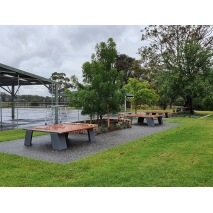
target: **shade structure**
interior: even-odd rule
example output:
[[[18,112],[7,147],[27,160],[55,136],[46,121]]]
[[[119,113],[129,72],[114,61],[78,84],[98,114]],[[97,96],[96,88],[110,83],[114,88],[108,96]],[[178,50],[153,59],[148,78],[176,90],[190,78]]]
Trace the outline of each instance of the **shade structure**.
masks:
[[[14,118],[14,97],[18,90],[20,86],[27,85],[43,85],[47,87],[49,85],[55,85],[55,105],[57,106],[58,104],[58,83],[56,82],[38,75],[33,74],[13,67],[0,63],[0,87],[12,95],[12,118]],[[55,120],[57,124],[58,122],[58,108],[56,107]],[[17,91],[14,90],[15,86],[19,86],[18,87]]]
[[[57,84],[57,82],[51,80],[34,74],[18,69],[5,65],[0,63],[0,87],[8,86],[29,85],[42,85]],[[19,83],[18,81],[19,79]]]

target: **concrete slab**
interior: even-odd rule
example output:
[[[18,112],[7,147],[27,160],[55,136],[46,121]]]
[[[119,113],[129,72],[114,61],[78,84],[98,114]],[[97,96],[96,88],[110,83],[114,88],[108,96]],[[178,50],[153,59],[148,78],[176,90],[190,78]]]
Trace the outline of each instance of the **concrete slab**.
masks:
[[[169,123],[160,124],[156,123],[155,127],[149,127],[146,125],[138,125],[135,123],[133,123],[132,128],[125,129],[98,135],[95,137],[97,142],[89,142],[88,135],[78,134],[69,134],[68,148],[64,150],[53,150],[52,148],[50,135],[41,136],[32,138],[32,146],[24,146],[24,139],[16,140],[8,142],[4,142],[0,143],[0,152],[9,153],[36,159],[57,163],[67,163],[75,161],[88,156],[120,145],[142,137],[172,128],[179,124]]]

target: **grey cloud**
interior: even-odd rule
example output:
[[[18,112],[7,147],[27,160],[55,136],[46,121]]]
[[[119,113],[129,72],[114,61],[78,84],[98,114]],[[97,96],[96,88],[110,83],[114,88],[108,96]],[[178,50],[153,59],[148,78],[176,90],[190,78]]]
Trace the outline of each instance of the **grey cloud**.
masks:
[[[84,62],[91,60],[92,53],[95,53],[95,45],[103,41],[106,42],[111,36],[116,43],[118,52],[129,55],[131,57],[137,58],[137,51],[142,45],[140,40],[141,36],[140,30],[144,26],[124,25],[61,25],[57,26],[51,25],[34,25],[30,26],[26,25],[8,26],[0,26],[0,53],[1,57],[0,62],[1,63],[11,66],[49,78],[53,72],[64,72],[69,77],[74,74],[81,78],[82,74],[82,70],[81,68]]]

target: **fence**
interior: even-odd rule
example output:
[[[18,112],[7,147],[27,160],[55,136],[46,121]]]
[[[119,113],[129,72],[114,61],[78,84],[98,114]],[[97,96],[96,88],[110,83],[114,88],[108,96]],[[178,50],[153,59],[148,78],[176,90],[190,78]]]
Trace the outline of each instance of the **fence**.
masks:
[[[47,107],[45,106],[49,105],[47,106],[52,105],[54,104],[51,102],[14,102],[15,107],[18,108],[18,107],[21,108],[28,108],[37,107],[35,108],[42,107]],[[1,102],[1,107],[4,108],[11,108],[12,106],[12,102]],[[70,104],[67,102],[59,102],[58,105],[64,105],[68,106]]]

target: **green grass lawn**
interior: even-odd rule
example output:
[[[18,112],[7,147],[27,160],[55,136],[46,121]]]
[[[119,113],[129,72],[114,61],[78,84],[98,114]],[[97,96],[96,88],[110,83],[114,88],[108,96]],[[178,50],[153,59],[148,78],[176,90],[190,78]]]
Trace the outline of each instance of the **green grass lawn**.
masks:
[[[10,141],[13,140],[20,139],[25,137],[25,133],[26,131],[22,129],[17,129],[15,130],[10,130],[0,131],[0,142]],[[48,133],[42,132],[33,132],[33,136],[38,136],[47,134]]]
[[[193,118],[176,118],[164,119],[165,122],[175,122],[181,124],[171,129],[157,133],[99,153],[71,163],[63,164],[52,163],[0,152],[0,171],[1,175],[0,182],[0,186],[108,186],[141,186],[167,186],[171,187],[176,186],[213,186],[213,175],[212,171],[213,159],[213,115],[201,119]],[[16,138],[24,138],[24,130],[9,130],[0,132],[1,141],[6,141],[8,136],[10,141]],[[209,114],[213,112],[204,112]]]

